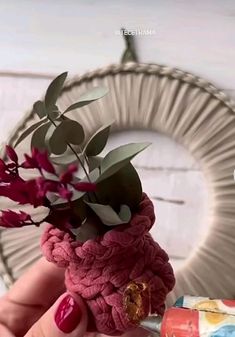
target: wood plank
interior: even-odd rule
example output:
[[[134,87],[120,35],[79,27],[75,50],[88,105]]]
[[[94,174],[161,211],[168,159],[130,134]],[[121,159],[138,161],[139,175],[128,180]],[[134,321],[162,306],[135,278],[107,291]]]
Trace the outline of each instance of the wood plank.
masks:
[[[11,133],[15,128],[19,122],[24,116],[27,111],[31,110],[33,103],[37,100],[41,98],[44,93],[46,88],[50,81],[49,79],[39,78],[16,77],[8,76],[0,76],[0,109],[1,113],[0,124],[0,147],[5,142]]]
[[[235,25],[235,1],[207,0],[194,2],[185,0],[176,0],[160,1],[150,0],[146,2],[121,0],[116,3],[105,0],[101,2],[87,1],[62,0],[56,2],[52,0],[35,2],[30,7],[27,0],[0,1],[0,18],[1,22],[0,39],[1,43],[0,58],[0,70],[36,71],[46,73],[57,73],[67,70],[73,73],[79,73],[115,62],[119,62],[124,45],[122,39],[116,32],[122,26],[132,29],[143,30],[136,38],[138,53],[142,62],[155,62],[181,68],[201,76],[216,84],[222,88],[235,89],[235,41],[234,37]],[[149,30],[153,30],[151,35],[143,35]]]

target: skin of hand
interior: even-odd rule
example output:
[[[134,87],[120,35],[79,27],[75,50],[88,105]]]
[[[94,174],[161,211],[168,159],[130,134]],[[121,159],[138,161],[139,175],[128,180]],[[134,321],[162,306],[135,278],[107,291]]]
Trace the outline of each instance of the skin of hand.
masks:
[[[64,284],[64,270],[48,262],[42,258],[17,281],[4,297],[0,298],[0,336],[3,337],[89,337],[108,337],[97,333],[86,333],[88,317],[85,303],[78,295],[66,292]],[[149,336],[149,332],[139,328],[124,334],[123,337],[144,337]]]

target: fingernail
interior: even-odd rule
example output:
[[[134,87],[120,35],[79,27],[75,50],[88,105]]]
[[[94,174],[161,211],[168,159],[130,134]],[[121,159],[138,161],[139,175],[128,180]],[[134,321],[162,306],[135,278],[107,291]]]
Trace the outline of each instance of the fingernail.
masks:
[[[57,309],[55,316],[55,322],[57,326],[61,331],[65,333],[69,333],[75,330],[81,319],[82,313],[77,303],[71,295],[67,295],[67,296],[63,298]]]

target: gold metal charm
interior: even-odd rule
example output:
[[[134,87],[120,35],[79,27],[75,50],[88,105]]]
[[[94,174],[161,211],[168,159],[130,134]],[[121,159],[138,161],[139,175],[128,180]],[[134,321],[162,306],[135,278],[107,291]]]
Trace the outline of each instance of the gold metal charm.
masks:
[[[147,316],[149,315],[150,311],[150,288],[148,284],[144,282],[139,282],[131,281],[127,286],[124,292],[123,299],[124,311],[125,311],[130,322],[137,324]]]

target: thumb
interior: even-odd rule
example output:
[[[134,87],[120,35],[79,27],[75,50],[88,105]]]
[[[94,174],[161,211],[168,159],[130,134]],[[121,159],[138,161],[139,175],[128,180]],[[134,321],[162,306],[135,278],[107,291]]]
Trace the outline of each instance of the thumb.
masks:
[[[87,328],[87,311],[84,303],[78,295],[70,293],[66,293],[61,296],[58,299],[50,309],[35,323],[27,333],[24,337],[46,337],[82,337],[85,335]]]

